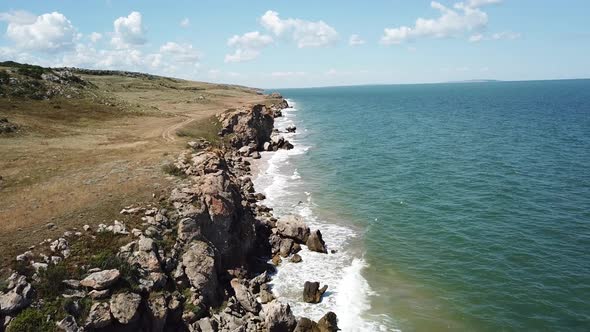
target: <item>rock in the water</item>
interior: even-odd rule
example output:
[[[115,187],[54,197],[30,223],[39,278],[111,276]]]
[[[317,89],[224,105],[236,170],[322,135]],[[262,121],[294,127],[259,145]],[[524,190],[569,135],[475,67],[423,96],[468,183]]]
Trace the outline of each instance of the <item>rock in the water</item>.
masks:
[[[302,258],[299,254],[295,254],[290,258],[290,262],[297,263],[298,263],[302,262]]]
[[[98,290],[102,290],[109,287],[118,281],[120,276],[120,272],[116,269],[110,270],[105,270],[93,273],[89,275],[81,281],[80,280],[80,285]]]
[[[240,304],[245,310],[255,314],[260,311],[260,303],[256,301],[256,299],[246,286],[241,283],[238,279],[232,279],[230,283],[235,293],[236,298]]]
[[[104,328],[110,325],[112,321],[109,305],[109,303],[105,302],[100,302],[98,303],[94,303],[91,307],[86,323],[86,327],[92,329],[97,329]]]
[[[290,133],[294,133],[296,131],[296,127],[294,126],[288,126],[287,128],[286,126],[286,131]]]
[[[337,325],[337,321],[338,321],[336,314],[333,312],[328,312],[319,320],[317,324],[320,332],[337,332],[339,329]]]
[[[320,332],[319,328],[317,323],[307,318],[303,317],[298,321],[294,331],[292,332]]]
[[[312,282],[306,281],[304,285],[303,296],[303,298],[304,302],[311,303],[319,303],[321,300],[322,295],[324,294],[328,287],[327,285],[326,285],[321,288],[319,282]]]
[[[314,230],[316,231],[311,232],[306,242],[306,246],[307,245],[309,250],[321,253],[327,253],[327,249],[326,249],[324,240],[323,240],[321,232],[318,230]]]
[[[305,243],[308,239],[310,232],[309,228],[302,219],[296,216],[288,215],[280,218],[277,222],[276,226],[280,235],[293,239],[301,243]]]
[[[296,321],[295,317],[292,312],[289,304],[284,304],[279,302],[275,300],[267,305],[265,309],[265,321],[267,328],[268,332],[280,332],[293,331],[296,325]]]
[[[110,301],[110,309],[113,316],[119,323],[124,324],[128,324],[136,321],[139,317],[139,308],[141,301],[141,296],[137,294],[133,293],[120,293],[113,296]]]

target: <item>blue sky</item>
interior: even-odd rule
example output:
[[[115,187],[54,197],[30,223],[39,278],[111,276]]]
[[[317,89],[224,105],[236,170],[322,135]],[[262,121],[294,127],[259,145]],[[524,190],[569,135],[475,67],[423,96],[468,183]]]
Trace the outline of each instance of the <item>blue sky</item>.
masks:
[[[590,0],[553,1],[513,0],[411,1],[403,0],[349,1],[270,0],[266,1],[130,1],[121,0],[81,1],[77,0],[45,1],[2,0],[0,4],[0,58],[45,65],[134,70],[197,80],[232,83],[268,88],[365,84],[437,82],[473,79],[525,80],[536,79],[590,78]]]

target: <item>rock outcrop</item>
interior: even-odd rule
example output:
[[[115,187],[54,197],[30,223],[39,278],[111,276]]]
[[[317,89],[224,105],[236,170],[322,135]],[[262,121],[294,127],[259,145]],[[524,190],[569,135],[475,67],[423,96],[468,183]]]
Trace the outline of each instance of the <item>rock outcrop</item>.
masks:
[[[269,141],[272,133],[274,122],[274,117],[271,111],[267,109],[265,105],[256,105],[250,109],[243,109],[222,114],[220,118],[222,125],[222,136],[233,134],[230,140],[231,144],[237,149],[252,144],[257,149],[261,150],[265,142]]]
[[[321,233],[320,230],[316,230],[311,232],[306,242],[306,244],[309,250],[321,253],[327,253],[327,250]]]
[[[320,288],[320,282],[312,282],[306,281],[304,285],[303,294],[303,301],[309,303],[317,303],[321,302],[322,295],[325,293],[328,288],[327,284]]]
[[[224,113],[221,117],[223,128],[222,133],[231,142],[232,148],[214,148],[202,140],[190,145],[190,150],[182,154],[174,164],[185,177],[162,203],[167,206],[126,207],[120,211],[121,215],[135,220],[133,229],[129,232],[125,223],[117,221],[95,227],[84,226],[85,239],[112,236],[129,240],[117,250],[115,257],[106,257],[99,267],[83,264],[79,267],[81,280],[68,278],[60,283],[60,297],[68,298],[67,314],[60,317],[50,317],[59,329],[66,331],[142,331],[149,332],[172,331],[293,331],[297,328],[301,331],[335,331],[336,317],[326,316],[317,323],[302,319],[298,325],[289,305],[275,300],[269,281],[274,268],[268,262],[270,258],[278,265],[284,257],[292,262],[301,262],[301,256],[297,255],[303,245],[314,251],[327,252],[319,229],[311,232],[304,220],[296,216],[273,217],[272,209],[260,203],[266,197],[255,191],[250,175],[249,163],[244,156],[257,158],[258,151],[292,147],[286,140],[273,134],[273,120],[287,104],[285,100],[268,108],[261,106]],[[32,275],[24,276],[15,273],[8,279],[5,293],[0,293],[0,315],[8,325],[11,319],[27,306],[38,307],[44,305],[44,299],[37,299],[29,280],[35,280],[43,271],[65,263],[78,253],[74,249],[76,238],[82,236],[81,232],[66,232],[63,237],[41,243],[50,255],[30,251],[18,256],[18,262],[34,268]],[[319,302],[327,287],[320,288],[318,283],[305,284],[304,298],[313,303]],[[82,299],[90,307],[87,315],[80,315]]]

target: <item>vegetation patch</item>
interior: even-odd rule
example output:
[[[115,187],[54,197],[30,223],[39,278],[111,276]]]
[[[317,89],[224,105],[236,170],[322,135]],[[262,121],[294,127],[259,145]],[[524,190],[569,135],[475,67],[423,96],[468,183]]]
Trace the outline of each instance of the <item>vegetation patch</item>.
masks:
[[[6,332],[51,332],[55,331],[55,323],[50,320],[48,321],[44,310],[33,308],[28,308],[15,317],[8,327]]]
[[[171,162],[164,164],[162,167],[162,171],[167,174],[170,175],[181,177],[185,177],[186,175],[181,169],[172,162]]]

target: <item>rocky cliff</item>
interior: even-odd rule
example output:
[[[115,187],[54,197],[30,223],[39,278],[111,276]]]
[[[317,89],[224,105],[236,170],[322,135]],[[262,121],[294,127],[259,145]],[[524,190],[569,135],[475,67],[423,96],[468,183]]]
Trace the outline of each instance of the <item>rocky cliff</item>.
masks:
[[[111,225],[100,225],[95,229],[85,225],[84,231],[73,231],[54,241],[48,240],[17,257],[15,268],[0,296],[0,314],[8,331],[128,331],[334,331],[338,330],[336,315],[329,313],[317,323],[304,318],[296,320],[288,304],[275,300],[269,282],[276,265],[285,257],[297,262],[297,253],[303,245],[320,252],[327,252],[318,230],[311,231],[302,219],[294,216],[275,218],[270,208],[258,203],[264,196],[255,192],[250,176],[249,157],[256,157],[258,151],[288,148],[284,141],[279,145],[273,135],[274,117],[288,104],[284,101],[269,108],[261,105],[220,114],[223,129],[220,134],[229,139],[229,147],[200,149],[208,144],[190,144],[196,148],[183,153],[174,165],[184,179],[159,206],[124,208],[120,213],[136,216],[137,226],[129,231],[126,225],[116,221]],[[315,292],[308,292],[314,302],[319,302],[323,293],[314,288]]]

